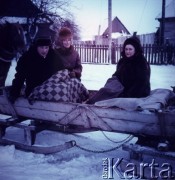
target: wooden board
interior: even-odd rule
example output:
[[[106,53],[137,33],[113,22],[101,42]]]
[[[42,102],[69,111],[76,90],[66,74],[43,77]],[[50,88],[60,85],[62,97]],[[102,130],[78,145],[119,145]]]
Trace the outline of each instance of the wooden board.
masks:
[[[161,137],[162,136],[175,137],[175,120],[174,122],[175,113],[171,112],[161,112],[157,113],[151,112],[129,111],[119,109],[115,108],[109,108],[99,107],[92,105],[82,104],[64,103],[62,102],[58,103],[52,102],[36,101],[33,105],[29,104],[27,100],[23,98],[18,98],[14,105],[14,108],[18,116],[26,117],[30,119],[36,119],[51,122],[57,124],[66,125],[70,124],[75,125],[79,125],[87,129],[95,129],[125,133],[137,135],[143,134],[144,135],[152,135]],[[10,115],[11,113],[9,106],[4,96],[0,96],[0,113]]]
[[[12,141],[13,140],[4,139],[0,139],[0,144],[9,145],[13,145],[18,149],[22,149],[23,151],[27,151],[39,154],[51,154],[66,150],[67,149],[72,148],[75,144],[75,142],[74,141],[70,141],[63,143],[65,144],[61,144],[54,146],[43,146],[29,145],[18,142]]]

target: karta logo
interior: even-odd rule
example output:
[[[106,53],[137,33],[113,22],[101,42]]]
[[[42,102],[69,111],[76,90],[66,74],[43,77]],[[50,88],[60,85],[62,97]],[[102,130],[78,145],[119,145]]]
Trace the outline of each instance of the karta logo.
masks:
[[[174,177],[175,172],[172,167],[171,164],[167,163],[162,163],[160,164],[153,159],[152,159],[151,163],[147,163],[141,162],[136,164],[132,163],[124,163],[124,159],[122,158],[117,158],[116,160],[113,158],[104,158],[102,161],[102,165],[103,169],[102,176],[103,179],[127,179],[175,179],[175,175]],[[121,165],[122,167],[122,172],[121,169]],[[124,168],[123,166],[124,164]]]

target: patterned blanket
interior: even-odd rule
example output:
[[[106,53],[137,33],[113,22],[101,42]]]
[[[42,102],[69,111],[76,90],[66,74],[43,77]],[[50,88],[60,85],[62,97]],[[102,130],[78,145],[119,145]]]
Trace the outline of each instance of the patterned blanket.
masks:
[[[64,102],[68,102],[81,103],[87,99],[89,95],[89,92],[79,80],[75,78],[70,78],[69,73],[70,72],[66,69],[64,70],[58,71],[57,73],[52,76],[42,84],[39,86],[35,87],[31,94],[30,94],[28,98],[29,102],[33,102],[36,100],[50,101],[57,102],[59,101]]]

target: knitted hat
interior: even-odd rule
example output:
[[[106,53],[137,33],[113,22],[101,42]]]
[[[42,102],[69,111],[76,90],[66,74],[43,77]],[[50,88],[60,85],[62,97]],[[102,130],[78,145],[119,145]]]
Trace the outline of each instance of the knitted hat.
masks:
[[[52,42],[50,37],[46,36],[41,36],[43,37],[38,37],[35,41],[35,45],[38,46],[51,46]]]
[[[126,45],[130,44],[130,45],[134,46],[136,53],[140,52],[141,54],[142,50],[142,49],[140,41],[136,36],[132,36],[134,37],[131,37],[125,40],[123,47],[123,51],[125,49]]]

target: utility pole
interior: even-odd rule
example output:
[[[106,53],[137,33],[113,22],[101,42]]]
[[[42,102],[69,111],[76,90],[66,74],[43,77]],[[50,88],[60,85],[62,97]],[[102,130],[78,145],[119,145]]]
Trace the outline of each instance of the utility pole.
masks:
[[[109,59],[110,64],[111,62],[111,51],[112,37],[111,38],[112,30],[112,0],[108,0],[108,39],[109,51],[108,49],[109,53],[109,58],[108,56]]]
[[[99,25],[98,32],[97,45],[101,44],[100,43],[100,37],[101,25]]]
[[[164,45],[164,38],[165,24],[165,8],[166,0],[162,0],[162,15],[160,25],[160,44],[161,46]],[[162,65],[164,62],[164,49],[162,46],[161,50],[160,59]]]
[[[165,8],[166,0],[162,0],[162,15],[161,20],[160,33],[160,44],[164,44],[164,38],[165,24]]]

